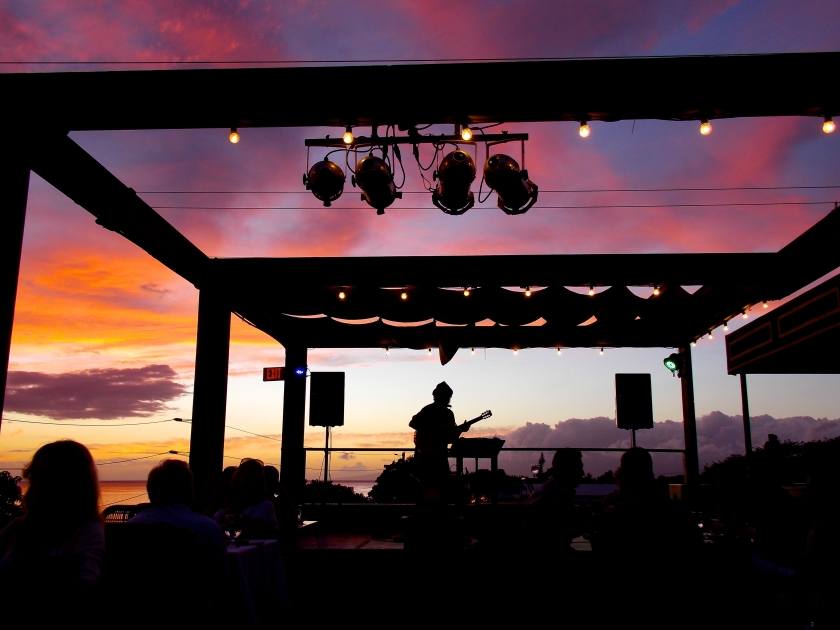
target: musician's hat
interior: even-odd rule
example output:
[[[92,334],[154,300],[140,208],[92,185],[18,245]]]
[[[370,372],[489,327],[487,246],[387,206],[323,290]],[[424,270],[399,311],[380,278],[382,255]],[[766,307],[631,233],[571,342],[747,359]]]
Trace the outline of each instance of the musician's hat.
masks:
[[[432,392],[434,397],[450,397],[453,395],[453,391],[449,385],[445,381],[438,384]]]

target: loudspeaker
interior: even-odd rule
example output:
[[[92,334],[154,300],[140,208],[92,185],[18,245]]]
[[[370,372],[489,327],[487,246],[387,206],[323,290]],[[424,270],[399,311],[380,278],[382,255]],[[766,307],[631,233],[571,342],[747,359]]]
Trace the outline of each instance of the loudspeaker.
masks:
[[[345,372],[310,372],[310,381],[309,426],[316,426],[327,427],[344,426]]]
[[[653,429],[652,391],[650,374],[615,374],[616,408],[617,428],[626,430]]]

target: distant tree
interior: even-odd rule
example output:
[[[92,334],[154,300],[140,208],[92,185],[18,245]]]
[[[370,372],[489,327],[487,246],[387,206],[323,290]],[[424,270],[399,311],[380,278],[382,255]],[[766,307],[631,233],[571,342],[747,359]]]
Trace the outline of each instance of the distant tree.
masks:
[[[13,519],[22,515],[22,492],[18,484],[23,479],[19,476],[13,476],[9,471],[0,471],[0,530]]]
[[[789,485],[806,482],[809,475],[816,470],[837,466],[836,462],[840,460],[840,437],[809,442],[777,441],[770,441],[763,447],[756,448],[749,458],[744,455],[733,455],[705,467],[700,478],[702,483],[717,484],[726,484],[739,483],[745,479],[748,467],[759,468],[772,472],[773,478],[782,485]]]
[[[592,477],[591,473],[586,474],[581,481],[581,484],[615,484],[616,482],[613,471],[609,470],[604,473],[596,477]]]
[[[375,502],[382,503],[414,503],[418,501],[421,489],[417,468],[417,463],[412,455],[407,458],[396,460],[384,467],[383,471],[376,480],[375,484],[369,493],[370,498]]]
[[[304,486],[302,498],[304,503],[362,503],[370,501],[365,495],[355,492],[352,487],[346,486],[328,481],[312,480]]]

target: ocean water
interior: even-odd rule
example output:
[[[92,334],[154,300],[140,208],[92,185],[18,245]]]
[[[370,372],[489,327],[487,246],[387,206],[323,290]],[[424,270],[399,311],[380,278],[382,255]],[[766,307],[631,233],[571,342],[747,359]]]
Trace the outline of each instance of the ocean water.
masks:
[[[100,481],[101,507],[107,507],[108,505],[125,504],[131,505],[141,503],[148,502],[148,497],[146,491],[146,480],[132,480],[130,481]]]

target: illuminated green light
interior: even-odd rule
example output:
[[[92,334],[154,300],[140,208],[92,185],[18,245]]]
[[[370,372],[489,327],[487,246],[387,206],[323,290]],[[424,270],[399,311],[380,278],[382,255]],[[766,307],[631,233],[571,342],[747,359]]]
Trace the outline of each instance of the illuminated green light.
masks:
[[[664,359],[664,364],[666,368],[673,372],[677,370],[677,366],[676,362],[670,359]]]

